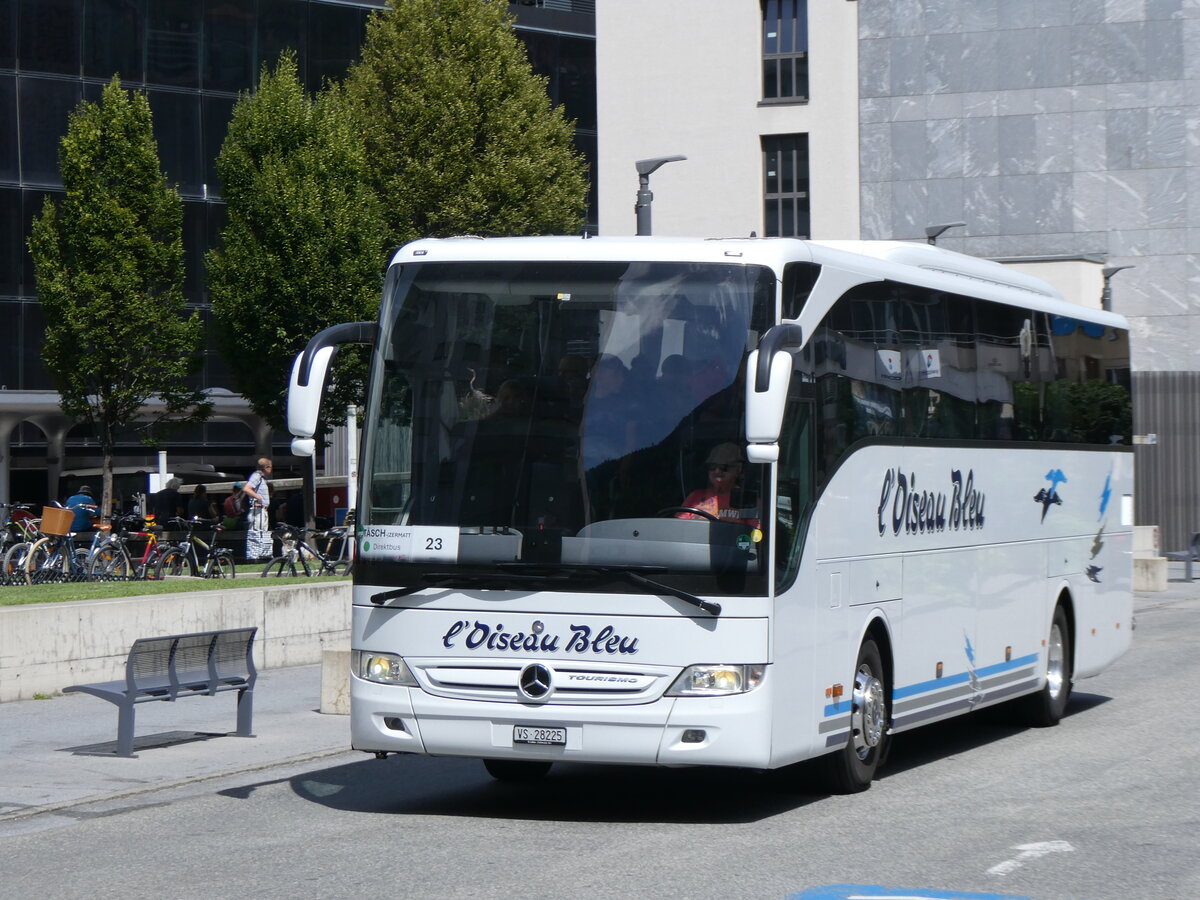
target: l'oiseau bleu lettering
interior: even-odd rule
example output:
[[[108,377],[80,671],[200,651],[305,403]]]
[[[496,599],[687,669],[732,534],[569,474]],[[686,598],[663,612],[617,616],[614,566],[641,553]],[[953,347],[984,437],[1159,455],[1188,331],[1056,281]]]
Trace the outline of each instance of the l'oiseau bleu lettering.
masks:
[[[457,639],[461,638],[466,649],[471,650],[485,649],[493,651],[518,651],[542,653],[557,653],[561,644],[559,635],[505,630],[502,624],[492,625],[478,621],[458,620],[449,627],[442,639],[444,648],[453,648]],[[563,652],[576,653],[634,654],[638,652],[638,639],[619,635],[611,626],[607,625],[594,632],[590,626],[573,624],[568,627],[571,633],[566,639]]]
[[[890,528],[892,535],[898,535],[902,528],[906,534],[927,533],[982,528],[984,524],[985,495],[974,487],[974,470],[968,470],[964,479],[961,469],[953,469],[950,473],[951,490],[949,496],[945,492],[918,488],[915,473],[906,474],[895,467],[884,472],[877,514],[878,531],[882,537]]]

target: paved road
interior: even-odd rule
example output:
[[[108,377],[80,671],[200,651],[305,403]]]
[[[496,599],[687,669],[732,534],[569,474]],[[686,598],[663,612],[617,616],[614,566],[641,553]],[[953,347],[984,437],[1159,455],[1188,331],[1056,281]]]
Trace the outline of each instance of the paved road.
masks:
[[[380,761],[348,753],[158,789],[139,789],[96,803],[64,805],[49,813],[0,820],[0,896],[23,883],[50,897],[149,896],[341,897],[346,895],[435,898],[754,898],[879,896],[883,885],[906,897],[1028,897],[1037,900],[1179,900],[1200,897],[1200,710],[1194,687],[1200,677],[1200,601],[1154,597],[1140,604],[1133,650],[1104,675],[1081,683],[1066,719],[1055,729],[1027,730],[988,713],[899,737],[888,770],[867,794],[844,798],[785,791],[776,778],[741,772],[561,766],[538,786],[517,787],[492,783],[476,762],[400,757]],[[169,747],[156,753],[185,753],[186,747]]]

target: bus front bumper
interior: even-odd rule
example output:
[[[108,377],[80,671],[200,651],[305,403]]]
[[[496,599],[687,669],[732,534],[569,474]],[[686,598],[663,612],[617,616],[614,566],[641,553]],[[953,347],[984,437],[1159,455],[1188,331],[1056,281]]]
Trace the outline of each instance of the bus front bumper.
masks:
[[[665,698],[638,705],[534,705],[439,698],[414,688],[377,684],[351,676],[351,738],[355,750],[479,758],[671,766],[702,765],[766,768],[771,757],[770,680],[746,693],[714,697]],[[540,737],[562,728],[565,744],[520,743],[514,739],[520,725],[537,729]]]

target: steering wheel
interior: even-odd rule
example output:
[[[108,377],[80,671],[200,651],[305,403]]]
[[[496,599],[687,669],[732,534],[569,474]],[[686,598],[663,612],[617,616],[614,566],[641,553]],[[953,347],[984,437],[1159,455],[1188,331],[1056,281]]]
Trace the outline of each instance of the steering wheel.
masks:
[[[694,507],[682,506],[674,506],[662,509],[657,512],[656,517],[683,512],[697,515],[714,522],[721,522],[719,518],[708,512]]]

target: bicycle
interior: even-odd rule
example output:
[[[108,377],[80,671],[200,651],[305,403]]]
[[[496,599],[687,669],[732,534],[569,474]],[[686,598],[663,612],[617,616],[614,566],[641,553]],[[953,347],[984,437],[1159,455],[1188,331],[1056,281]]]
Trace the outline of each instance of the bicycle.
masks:
[[[304,536],[309,530],[305,528],[297,528],[286,525],[281,525],[274,528],[273,535],[281,541],[281,555],[270,560],[261,573],[261,577],[283,577],[286,573],[295,576],[302,574],[306,577],[326,575],[344,576],[349,574],[353,562],[340,558],[330,557],[316,549],[304,540]],[[323,536],[328,538],[337,536],[327,532],[314,533],[314,537]],[[302,572],[297,572],[297,562],[299,562]],[[316,566],[310,565],[310,561],[315,562]]]
[[[163,549],[155,571],[155,577],[160,579],[170,576],[180,576],[185,573],[193,577],[214,578],[236,578],[236,567],[231,549],[216,546],[217,534],[224,529],[219,523],[214,525],[212,537],[207,543],[193,533],[202,524],[210,524],[197,519],[191,520],[176,517],[170,520],[171,524],[179,526],[186,530],[186,535],[178,543],[169,545]],[[197,547],[203,551],[204,555],[202,563]]]
[[[25,561],[31,547],[41,535],[39,529],[41,520],[30,513],[31,505],[20,503],[8,505],[10,512],[0,533],[0,583],[11,583],[19,579],[24,582]]]
[[[93,534],[91,547],[87,549],[77,546],[74,541],[74,534],[70,530],[74,520],[74,511],[60,506],[48,506],[43,509],[41,528],[42,536],[32,544],[24,560],[25,581],[31,584],[57,580],[76,581],[87,580],[89,559],[106,535],[104,531],[98,530]]]
[[[135,579],[140,580],[157,578],[157,569],[160,558],[157,535],[151,531],[143,530],[144,521],[139,515],[114,517],[112,531],[107,539],[94,549],[88,561],[89,580]],[[146,544],[140,560],[135,562],[128,550],[127,543],[130,538],[145,538]]]

